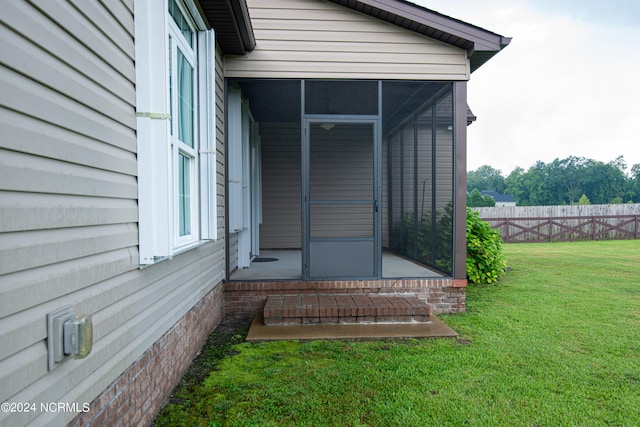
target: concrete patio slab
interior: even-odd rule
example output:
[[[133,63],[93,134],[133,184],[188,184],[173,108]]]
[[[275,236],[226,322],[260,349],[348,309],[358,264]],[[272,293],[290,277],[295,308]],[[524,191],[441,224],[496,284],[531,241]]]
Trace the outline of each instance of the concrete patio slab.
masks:
[[[425,338],[446,337],[457,338],[458,334],[435,316],[431,314],[431,321],[427,323],[382,323],[360,324],[293,325],[281,326],[265,326],[262,311],[255,315],[246,338],[250,342],[289,340],[301,340],[305,341],[318,340],[366,340],[412,338]]]

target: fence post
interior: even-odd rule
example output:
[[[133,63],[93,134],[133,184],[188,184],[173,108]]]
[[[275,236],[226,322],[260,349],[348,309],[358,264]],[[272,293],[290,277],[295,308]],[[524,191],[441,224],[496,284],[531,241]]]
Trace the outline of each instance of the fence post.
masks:
[[[596,241],[596,221],[594,216],[591,217],[592,231],[592,240]]]
[[[509,243],[510,232],[509,231],[509,226],[510,222],[508,218],[505,218],[505,242],[508,243]],[[637,220],[636,222],[636,232],[637,230]]]

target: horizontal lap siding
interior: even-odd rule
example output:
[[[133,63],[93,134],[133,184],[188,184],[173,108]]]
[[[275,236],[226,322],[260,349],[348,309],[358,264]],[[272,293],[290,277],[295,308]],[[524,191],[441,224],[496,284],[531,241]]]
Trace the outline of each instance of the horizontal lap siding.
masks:
[[[0,29],[0,39],[5,47],[0,52],[0,91],[3,95],[0,107],[0,335],[0,401],[41,402],[89,402],[99,394],[224,278],[223,238],[144,269],[138,267],[137,186],[134,50],[132,0],[101,2],[37,0],[30,3],[13,1],[3,4]],[[77,312],[92,314],[94,340],[92,353],[85,359],[64,361],[53,372],[47,372],[46,315],[66,305],[72,305]],[[217,62],[217,144],[218,236],[224,236],[224,174],[223,63]],[[44,425],[64,425],[76,413],[38,413],[0,414],[0,425],[22,425],[31,422]]]
[[[453,201],[453,150],[452,131],[438,129],[436,133],[436,208],[442,213],[447,206]]]
[[[373,237],[374,206],[370,202],[375,199],[374,188],[373,125],[362,125],[342,124],[338,123],[334,128],[328,131],[316,125],[312,125],[310,132],[310,199],[312,203],[310,207],[310,238]],[[353,205],[353,201],[363,201],[368,203]],[[336,201],[347,201],[348,204],[330,203]],[[312,204],[319,201],[323,201],[330,204]]]
[[[332,3],[316,0],[280,0],[274,1],[248,0],[257,45],[254,51],[244,56],[229,58],[226,64],[226,76],[231,77],[302,78],[414,79],[419,80],[469,80],[469,71],[466,52]]]
[[[301,169],[300,127],[296,124],[270,123],[261,123],[261,129],[263,160],[263,222],[261,226],[261,247],[267,249],[301,248]],[[385,222],[388,214],[386,201],[388,196],[387,192],[386,143],[383,152],[383,244],[388,246],[388,226]],[[340,169],[334,166],[332,162],[325,162],[313,180],[328,181],[326,177]],[[342,178],[338,183],[342,189],[345,182],[352,182],[352,179]],[[346,231],[354,230],[349,226]],[[369,182],[369,192],[372,184]]]
[[[382,141],[382,202],[381,206],[382,210],[382,247],[386,249],[389,245],[389,193],[388,189],[389,181],[388,152],[388,138],[384,137]]]
[[[283,123],[260,123],[262,151],[263,193],[263,221],[260,228],[260,244],[263,249],[274,249],[301,248],[301,141],[301,130],[299,124]]]
[[[410,194],[405,193],[405,212],[414,210],[415,202],[417,202],[418,216],[431,213],[431,205],[433,194],[433,182],[435,178],[435,209],[441,213],[452,202],[453,192],[453,144],[451,131],[438,127],[436,130],[435,153],[434,153],[431,138],[432,130],[419,125],[418,130],[417,160],[418,168],[414,176],[415,162],[414,153],[405,151],[404,169],[404,189],[411,188]],[[414,178],[417,178],[417,187],[413,189]],[[433,153],[435,157],[435,177],[433,167]],[[414,200],[414,190],[418,198]],[[410,149],[414,149],[412,140]]]
[[[401,222],[403,210],[401,205],[402,199],[402,151],[402,142],[400,132],[390,136],[388,140],[389,147],[387,150],[390,160],[385,163],[389,169],[388,176],[389,183],[387,185],[390,192],[389,201],[391,205],[388,213],[391,221],[385,219],[389,224],[390,230],[390,234],[394,234],[395,241],[389,241],[388,245],[398,244],[399,240],[399,233],[396,229],[397,225]]]
[[[216,99],[216,175],[217,185],[216,189],[217,203],[217,216],[218,220],[217,227],[217,236],[220,241],[225,234],[224,228],[225,226],[225,189],[226,181],[224,173],[225,169],[224,158],[225,160],[225,123],[224,119],[225,115],[224,103],[225,97],[224,88],[225,88],[223,67],[224,69],[223,56],[221,52],[217,47],[216,52],[216,77],[215,81],[216,85],[215,89]]]
[[[267,249],[301,248],[301,153],[300,128],[298,124],[261,123],[261,132],[263,156],[263,222],[261,226],[261,247]],[[322,133],[317,133],[312,149],[311,162],[311,200],[373,200],[373,157],[371,140],[357,140],[355,135],[350,134],[342,135],[339,139],[324,142]],[[373,228],[372,205],[312,205],[311,210],[311,237],[371,236]],[[327,132],[319,128],[315,131]]]

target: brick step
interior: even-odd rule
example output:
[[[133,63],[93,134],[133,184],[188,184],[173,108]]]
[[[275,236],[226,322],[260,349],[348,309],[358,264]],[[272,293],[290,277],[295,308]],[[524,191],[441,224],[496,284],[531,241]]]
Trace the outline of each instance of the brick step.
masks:
[[[429,322],[430,309],[425,301],[415,296],[405,296],[394,294],[305,294],[301,295],[273,295],[268,297],[264,309],[264,325],[335,324],[376,323],[396,323]]]

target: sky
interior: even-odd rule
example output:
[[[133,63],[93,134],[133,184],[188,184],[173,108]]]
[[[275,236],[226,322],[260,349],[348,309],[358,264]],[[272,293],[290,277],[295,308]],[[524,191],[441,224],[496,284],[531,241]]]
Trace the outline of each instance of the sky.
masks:
[[[513,39],[508,46],[472,74],[468,87],[468,103],[478,119],[468,129],[468,170],[475,170],[484,164],[499,169],[505,177],[518,166],[527,169],[539,160],[546,163],[571,156],[584,157],[607,163],[623,155],[628,168],[640,162],[640,0],[412,0],[417,4]]]

